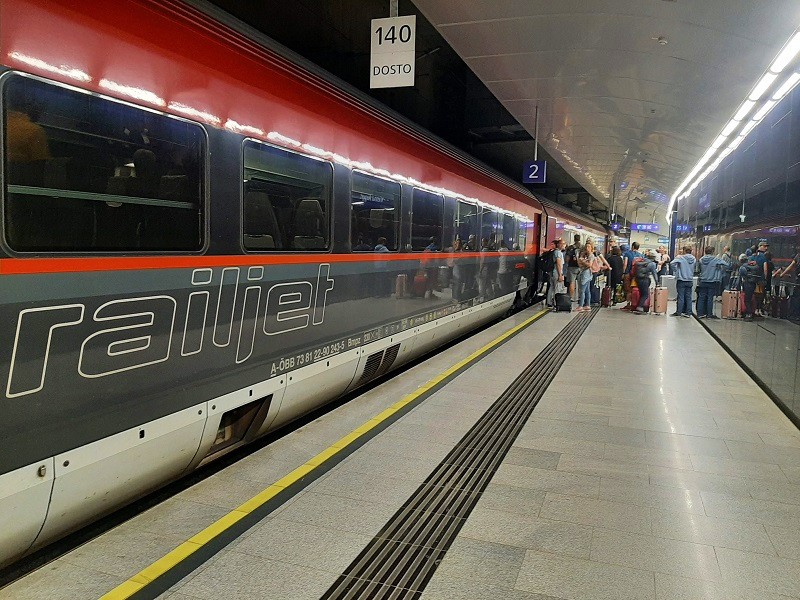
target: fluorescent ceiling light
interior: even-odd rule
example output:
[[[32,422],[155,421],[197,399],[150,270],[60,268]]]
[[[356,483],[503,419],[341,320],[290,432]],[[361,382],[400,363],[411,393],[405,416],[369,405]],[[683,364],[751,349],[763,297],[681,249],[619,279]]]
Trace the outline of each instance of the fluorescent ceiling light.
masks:
[[[738,112],[734,115],[733,119],[737,121],[741,121],[750,111],[755,105],[755,101],[748,100],[743,103]]]
[[[750,132],[758,123],[758,121],[752,120],[751,119],[745,126],[741,132],[740,137],[745,138]]]
[[[774,100],[768,100],[756,113],[753,118],[753,121],[760,122],[768,113],[778,102]]]
[[[800,81],[800,73],[794,72],[775,93],[772,97],[775,100],[780,100],[791,91],[796,84]]]
[[[769,69],[776,73],[780,73],[795,57],[800,49],[800,32],[797,32],[784,47]]]
[[[749,97],[750,100],[756,101],[761,98],[766,90],[770,87],[777,77],[777,74],[768,72],[764,74],[754,88]]]
[[[721,133],[716,139],[712,145],[712,149],[717,149],[722,146],[727,139],[727,135],[722,135]]]
[[[740,125],[740,121],[735,120],[731,119],[722,131],[720,135],[727,137]]]
[[[744,139],[744,135],[741,134],[737,137],[729,144],[728,149],[732,151],[736,149],[741,143]]]

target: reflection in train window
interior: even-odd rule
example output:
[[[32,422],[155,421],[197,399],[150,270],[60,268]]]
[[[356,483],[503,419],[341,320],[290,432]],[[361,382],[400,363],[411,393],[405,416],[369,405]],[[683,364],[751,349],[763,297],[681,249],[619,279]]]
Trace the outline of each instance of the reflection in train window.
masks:
[[[5,170],[5,236],[14,250],[47,252],[197,250],[203,246],[203,168],[206,154],[204,130],[199,125],[24,76],[13,76],[3,85]]]
[[[443,220],[443,196],[415,188],[413,191],[411,229],[411,242],[412,250],[423,250],[433,244],[437,250],[442,250]]]
[[[479,226],[479,208],[475,205],[469,204],[458,200],[457,207],[455,228],[456,230],[456,235],[462,244],[462,249],[465,244],[474,244],[475,247],[467,249],[476,250],[480,249],[477,246],[478,242],[477,238]],[[474,241],[470,242],[471,235],[475,237]]]
[[[483,245],[485,239],[488,243],[490,248],[494,249],[498,248],[499,238],[498,232],[499,228],[499,213],[485,208],[482,212],[481,225],[481,245]]]
[[[400,184],[354,171],[352,175],[351,210],[352,223],[351,232],[352,251],[373,251],[379,238],[386,238],[385,246],[390,250],[398,250],[398,229],[400,208],[401,188]]]
[[[527,229],[530,225],[530,223],[523,221],[519,221],[518,226],[517,240],[516,243],[521,251],[526,251],[526,243]]]
[[[253,251],[320,251],[329,248],[329,229],[330,201],[333,171],[331,165],[327,162],[257,142],[248,140],[244,145],[244,231],[243,242],[246,249]]]
[[[515,238],[516,219],[512,216],[507,214],[502,215],[503,220],[502,225],[502,238],[506,243],[507,248],[512,249],[516,241]]]

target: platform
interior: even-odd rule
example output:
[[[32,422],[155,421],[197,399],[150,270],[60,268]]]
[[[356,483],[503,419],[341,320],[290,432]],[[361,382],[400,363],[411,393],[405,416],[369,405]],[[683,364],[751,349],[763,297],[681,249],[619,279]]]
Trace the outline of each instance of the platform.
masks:
[[[549,314],[528,323],[535,314],[527,310],[445,350],[0,591],[1,598],[168,598],[176,600],[231,598],[421,598],[425,600],[509,598],[516,600],[682,599],[773,600],[800,597],[800,432],[695,320],[655,316],[637,317],[615,309],[596,309],[593,314]],[[343,453],[340,441],[354,431],[367,435]]]

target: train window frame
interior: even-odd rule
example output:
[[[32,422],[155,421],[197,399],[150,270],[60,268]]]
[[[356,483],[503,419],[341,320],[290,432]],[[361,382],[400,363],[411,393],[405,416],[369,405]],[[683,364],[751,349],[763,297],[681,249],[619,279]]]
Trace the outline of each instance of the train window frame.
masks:
[[[247,254],[261,255],[266,254],[307,254],[311,253],[324,254],[331,254],[333,245],[333,216],[334,178],[335,172],[333,162],[324,159],[252,137],[243,137],[240,147],[240,162],[241,168],[239,174],[240,186],[240,213],[239,244],[242,251]],[[248,143],[256,144],[260,147],[267,148],[313,161],[327,166],[329,171],[328,192],[324,205],[325,236],[325,248],[252,248],[247,246],[245,242],[245,186],[246,182],[245,175],[245,154]],[[278,173],[271,174],[288,179],[290,178]]]
[[[184,117],[77,86],[16,70],[8,70],[0,74],[0,167],[3,173],[3,184],[0,188],[0,215],[2,222],[0,229],[0,247],[11,256],[111,256],[130,255],[143,256],[166,255],[201,255],[207,252],[210,244],[210,176],[209,135],[205,124]],[[197,166],[200,171],[198,179],[199,191],[197,198],[197,208],[200,212],[198,225],[199,243],[196,248],[156,248],[48,249],[21,249],[14,247],[8,233],[9,196],[13,193],[8,187],[39,189],[34,195],[49,196],[43,192],[50,189],[67,193],[57,197],[71,198],[97,202],[116,203],[117,199],[126,204],[187,208],[182,205],[194,203],[187,201],[177,201],[154,198],[131,196],[139,201],[131,202],[126,195],[118,198],[113,194],[98,192],[83,192],[53,187],[9,185],[7,176],[6,137],[7,133],[6,118],[6,101],[9,83],[18,79],[27,79],[44,84],[54,89],[77,93],[191,126],[197,129],[201,150]]]
[[[478,204],[459,199],[457,199],[456,209],[454,216],[454,223],[455,235],[459,236],[462,247],[469,242],[469,235],[474,235],[476,240],[476,247],[471,250],[475,251],[479,251],[480,240],[481,216],[481,209]],[[460,238],[459,225],[460,211],[462,205],[471,208],[475,211],[474,216],[476,228],[475,233],[467,233],[467,239]],[[473,215],[465,215],[469,217]]]
[[[416,186],[412,188],[411,199],[411,210],[410,217],[409,240],[410,250],[413,252],[423,252],[427,246],[420,248],[414,248],[414,234],[415,222],[414,215],[415,193],[420,192],[429,196],[434,196],[439,198],[439,233],[437,242],[439,250],[443,249],[444,239],[444,195],[436,192],[433,192]],[[422,236],[427,238],[432,236]]]
[[[353,244],[353,234],[355,233],[353,229],[353,195],[354,191],[353,176],[358,175],[385,182],[397,187],[398,193],[393,208],[395,213],[394,226],[394,248],[387,246],[389,252],[396,253],[400,251],[401,242],[402,198],[402,186],[399,182],[358,169],[353,169],[350,171],[349,184],[349,197],[350,211],[349,216],[350,232],[350,249],[351,253],[360,253],[375,252],[374,247],[378,244],[374,244],[370,250],[355,250]]]

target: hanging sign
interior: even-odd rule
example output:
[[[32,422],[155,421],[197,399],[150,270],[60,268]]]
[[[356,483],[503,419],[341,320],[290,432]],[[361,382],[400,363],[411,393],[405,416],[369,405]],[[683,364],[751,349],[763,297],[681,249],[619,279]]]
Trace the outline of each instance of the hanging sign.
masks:
[[[522,182],[532,184],[541,184],[546,183],[546,160],[537,160],[535,161],[529,161],[524,164],[523,169],[523,175]]]
[[[659,224],[655,223],[631,223],[631,231],[657,232],[659,231]]]
[[[376,19],[371,20],[371,54],[370,89],[414,86],[415,64],[415,37],[416,15]]]

